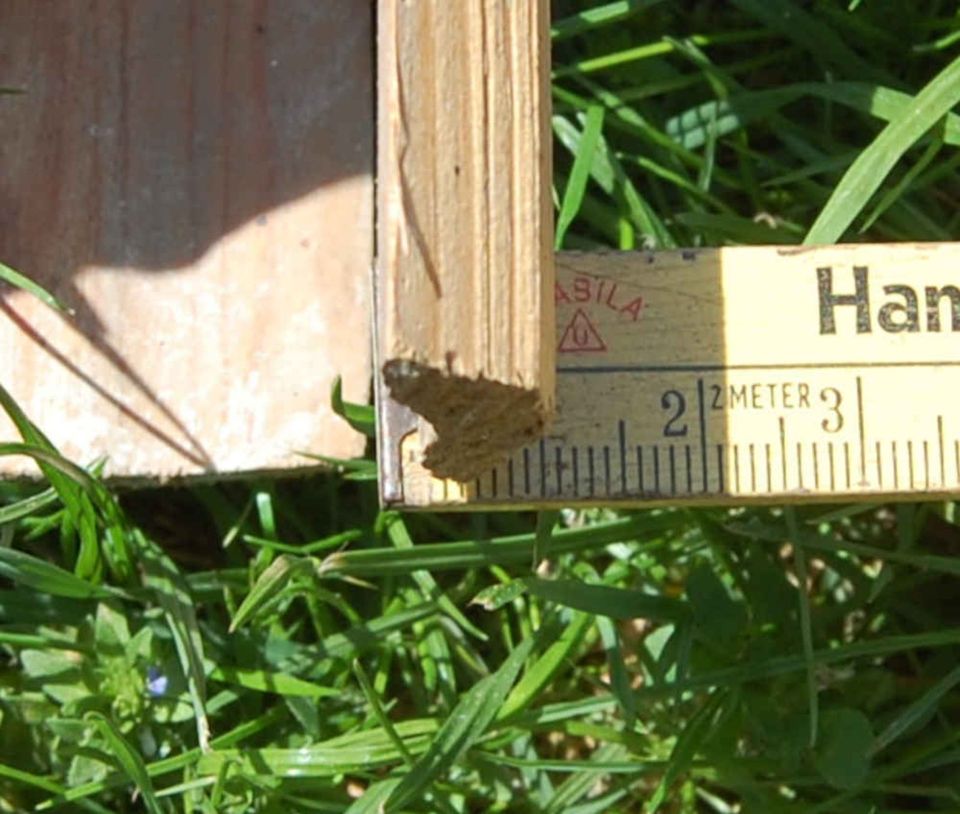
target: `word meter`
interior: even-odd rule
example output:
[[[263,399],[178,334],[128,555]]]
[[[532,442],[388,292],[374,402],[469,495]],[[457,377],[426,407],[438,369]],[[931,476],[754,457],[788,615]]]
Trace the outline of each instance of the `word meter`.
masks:
[[[953,244],[874,244],[827,247],[751,247],[645,253],[557,254],[557,415],[549,431],[470,483],[436,480],[419,464],[430,426],[387,398],[380,412],[381,492],[386,506],[505,508],[590,505],[834,501],[937,497],[960,492],[960,247]]]

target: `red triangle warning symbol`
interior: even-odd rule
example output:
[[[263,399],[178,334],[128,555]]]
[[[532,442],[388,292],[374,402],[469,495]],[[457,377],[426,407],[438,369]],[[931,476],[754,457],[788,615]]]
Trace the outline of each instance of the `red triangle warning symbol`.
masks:
[[[599,352],[606,351],[607,347],[583,310],[577,309],[562,335],[557,351],[561,353],[578,352]]]

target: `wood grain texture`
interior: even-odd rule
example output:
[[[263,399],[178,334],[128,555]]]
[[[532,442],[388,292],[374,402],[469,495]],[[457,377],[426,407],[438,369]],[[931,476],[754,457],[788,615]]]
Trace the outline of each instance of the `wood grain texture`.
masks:
[[[226,4],[191,0],[0,0],[0,79],[25,92],[0,100],[0,259],[47,286],[77,311],[74,320],[63,320],[19,292],[3,291],[0,309],[0,380],[67,455],[84,462],[107,454],[110,475],[138,479],[292,469],[309,463],[298,450],[348,457],[361,452],[365,441],[329,412],[331,378],[342,373],[347,398],[364,401],[369,386],[368,289],[372,250],[373,93],[371,5],[365,0],[237,0]],[[3,459],[3,474],[30,472],[25,462]]]
[[[800,247],[749,247],[641,253],[564,253],[557,255],[558,362],[557,415],[551,431],[466,484],[434,478],[421,464],[423,439],[401,422],[392,481],[384,484],[385,502],[411,507],[514,508],[547,506],[781,503],[942,499],[960,494],[960,419],[955,408],[960,391],[960,243]]]
[[[380,0],[378,32],[379,116],[378,318],[380,366],[391,396],[426,419],[423,432],[432,436],[425,453],[425,465],[440,475],[466,479],[540,431],[552,411],[554,386],[551,174],[549,8],[548,0]]]

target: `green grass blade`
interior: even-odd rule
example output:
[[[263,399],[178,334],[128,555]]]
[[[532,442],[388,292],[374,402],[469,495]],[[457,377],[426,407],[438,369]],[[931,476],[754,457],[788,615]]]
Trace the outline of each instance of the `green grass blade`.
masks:
[[[478,605],[487,611],[496,611],[509,604],[526,592],[526,586],[522,579],[515,579],[508,582],[495,584],[483,589],[474,596],[470,603]]]
[[[0,575],[10,579],[17,583],[54,596],[75,599],[87,599],[110,596],[110,594],[102,589],[53,564],[29,554],[15,549],[0,547]]]
[[[342,379],[338,375],[333,382],[331,393],[331,407],[334,413],[344,419],[353,429],[370,437],[375,437],[376,425],[374,409],[370,406],[351,403],[344,400],[342,394]]]
[[[653,208],[639,192],[619,161],[602,136],[597,134],[597,146],[590,167],[591,178],[609,195],[619,202],[629,215],[630,220],[647,239],[649,247],[670,248],[676,245],[672,236]],[[554,117],[554,131],[561,143],[575,156],[581,155],[581,133],[567,120],[562,117]]]
[[[0,763],[0,777],[24,786],[30,786],[59,796],[66,792],[65,788],[47,778]],[[116,813],[92,801],[82,799],[75,802],[82,810],[100,814],[114,814]]]
[[[567,183],[556,222],[555,249],[561,249],[568,229],[575,219],[580,209],[590,176],[596,150],[601,135],[605,111],[602,106],[594,105],[588,109],[583,121],[583,129],[579,139],[575,154],[574,161]]]
[[[592,755],[590,761],[596,768],[576,773],[565,779],[550,798],[545,808],[546,814],[563,814],[582,810],[577,804],[591,793],[599,784],[607,781],[606,766],[613,762],[624,761],[628,756],[628,750],[619,744],[604,743]],[[606,804],[596,814],[601,814],[607,810],[616,811],[617,807],[610,807],[610,801],[604,797],[600,797]]]
[[[858,230],[860,234],[866,233],[886,211],[904,197],[913,186],[916,180],[927,168],[933,161],[945,143],[939,135],[929,143],[921,156],[909,169],[898,182],[885,192],[867,216]]]
[[[114,723],[99,713],[88,713],[89,717],[93,722],[100,734],[107,743],[113,755],[122,769],[137,788],[149,814],[167,814],[155,794],[152,781],[139,754],[127,741]]]
[[[784,511],[790,540],[793,545],[798,584],[797,592],[799,607],[799,616],[804,659],[806,667],[806,685],[809,715],[809,746],[812,750],[816,745],[819,721],[819,698],[816,681],[816,667],[813,642],[812,617],[808,591],[809,575],[805,550],[801,539],[795,511],[791,506]]]
[[[665,802],[668,791],[681,774],[686,770],[705,741],[711,735],[711,728],[728,697],[728,692],[717,690],[688,721],[678,737],[669,758],[667,766],[661,779],[645,810],[649,814],[655,814]]]
[[[344,814],[385,814],[387,802],[400,782],[400,778],[390,778],[392,779],[378,781],[370,786],[363,795],[347,808]]]
[[[559,512],[551,510],[537,512],[536,526],[534,534],[534,548],[532,566],[535,570],[548,555],[553,534],[559,518]]]
[[[194,710],[199,744],[202,750],[209,747],[210,729],[205,709],[206,691],[203,642],[197,622],[195,606],[187,584],[177,567],[169,556],[153,542],[137,531],[134,536],[143,573],[144,584],[153,594],[162,609],[173,638],[180,663],[188,682],[188,687]]]
[[[595,620],[607,658],[611,678],[610,682],[612,691],[620,703],[624,713],[624,728],[629,731],[633,728],[636,718],[636,700],[630,684],[630,675],[626,665],[618,631],[612,620],[605,616],[597,616]]]
[[[906,151],[955,107],[960,100],[960,57],[957,57],[917,94],[902,116],[888,124],[871,145],[864,150],[847,171],[805,238],[804,244],[828,244],[838,241],[857,217]]]
[[[464,630],[481,641],[487,641],[487,635],[470,621],[441,589],[428,569],[412,571],[411,576],[421,590],[424,598],[437,601],[439,607]],[[401,516],[395,512],[383,516],[383,525],[390,540],[397,550],[414,550],[413,540]]]
[[[288,556],[282,554],[275,559],[260,575],[234,615],[229,627],[229,632],[235,632],[284,589],[295,576],[312,571],[312,566],[308,560]]]
[[[689,606],[682,600],[650,594],[637,590],[616,588],[603,585],[590,584],[572,580],[548,580],[526,577],[523,581],[530,593],[546,600],[578,610],[615,619],[634,619],[641,618],[662,621],[678,622],[688,618],[690,614]]]
[[[22,499],[4,507],[0,508],[0,525],[4,525],[38,513],[56,503],[58,498],[55,489],[49,488],[34,495]]]
[[[587,9],[570,16],[553,22],[551,26],[551,36],[554,42],[589,32],[594,32],[602,27],[621,22],[638,13],[646,10],[664,1],[662,0],[616,0],[602,5]]]
[[[239,668],[221,665],[213,669],[209,675],[210,680],[223,682],[259,692],[273,693],[284,696],[312,698],[335,698],[343,696],[343,691],[333,687],[321,685],[292,676],[263,670]]]
[[[716,236],[709,242],[718,244],[761,245],[792,244],[799,243],[803,236],[801,228],[780,222],[774,225],[728,214],[716,214],[704,212],[681,212],[676,215],[676,220],[693,231]]]
[[[433,601],[385,614],[378,618],[327,636],[317,645],[301,645],[285,639],[267,639],[264,657],[280,670],[308,675],[324,671],[324,664],[331,659],[351,660],[360,654],[378,647],[386,637],[393,635],[413,625],[436,615],[438,610],[437,604]],[[274,644],[277,652],[272,652]]]
[[[353,660],[353,672],[369,705],[375,717],[387,735],[396,747],[403,760],[409,766],[413,766],[414,758],[406,746],[384,708],[376,689],[358,660]]]
[[[245,721],[224,734],[213,739],[210,744],[211,748],[217,750],[229,750],[241,741],[252,737],[277,724],[285,712],[284,707],[277,706],[254,718]],[[78,802],[93,795],[125,784],[127,776],[118,772],[104,780],[87,783],[65,790],[61,796],[44,801],[36,807],[37,811],[49,810],[66,802]],[[166,758],[154,761],[146,765],[147,774],[153,778],[180,771],[195,766],[205,753],[201,748],[197,747]]]
[[[68,315],[73,315],[73,310],[41,286],[26,276],[0,262],[0,280],[14,287],[29,293],[41,302],[57,312]]]
[[[675,45],[666,39],[659,41],[619,50],[599,56],[577,61],[554,70],[553,75],[555,79],[580,74],[586,74],[615,69],[636,62],[653,59],[675,51]],[[691,43],[700,46],[728,45],[742,43],[747,43],[770,38],[769,32],[764,29],[751,29],[707,35],[694,34],[688,38]]]
[[[282,778],[311,778],[334,777],[341,774],[373,771],[400,762],[403,756],[385,730],[377,728],[352,733],[296,749],[274,748],[241,750],[229,749],[209,752],[201,757],[197,764],[197,772],[201,775],[216,775],[224,762],[235,762],[251,775],[267,774]],[[407,752],[420,756],[430,750],[443,733],[435,719],[412,719],[396,724],[396,733],[403,739]]]
[[[436,735],[429,749],[406,774],[390,795],[384,807],[386,811],[401,810],[409,803],[420,798],[425,791],[460,758],[463,753],[483,734],[496,717],[533,645],[533,640],[528,639],[513,650],[496,672],[480,681],[463,695]]]
[[[496,721],[504,721],[528,708],[559,672],[563,668],[571,663],[573,654],[581,642],[593,621],[592,616],[586,613],[574,613],[561,634],[527,670],[511,691],[496,714]],[[541,633],[541,640],[546,636]]]
[[[0,384],[0,405],[16,427],[26,445],[17,453],[15,445],[7,445],[4,454],[22,454],[33,457],[41,471],[57,493],[66,510],[60,538],[65,549],[71,549],[74,530],[80,536],[81,550],[74,567],[78,576],[98,578],[100,564],[96,514],[92,502],[101,495],[99,484],[84,470],[62,457],[48,438],[28,418],[10,393]]]
[[[349,543],[362,538],[364,533],[359,529],[352,529],[347,531],[338,533],[316,540],[301,544],[290,544],[268,539],[254,535],[244,534],[241,539],[250,545],[268,549],[278,553],[283,553],[296,556],[309,555],[333,549],[343,548]]]
[[[872,78],[890,84],[890,78],[886,71],[877,69],[848,46],[835,29],[791,0],[732,0],[735,6],[786,38],[795,42],[828,66],[838,69],[846,76]]]
[[[960,666],[957,666],[911,703],[896,716],[876,738],[871,750],[872,755],[885,749],[912,727],[928,717],[935,711],[942,700],[949,693],[960,683]]]
[[[0,444],[0,455],[7,456],[25,456],[34,459],[45,471],[45,475],[50,479],[46,470],[52,470],[72,482],[72,486],[81,488],[95,495],[99,490],[99,485],[95,479],[81,467],[68,460],[52,449],[32,443],[5,442]]]
[[[411,550],[383,548],[338,552],[327,557],[321,564],[320,573],[325,576],[369,577],[407,574],[419,569],[427,569],[431,571],[456,570],[531,562],[535,545],[535,534],[521,534],[487,540],[450,543],[422,544]],[[662,534],[676,528],[676,515],[665,513],[647,513],[582,528],[557,530],[552,536],[551,551],[554,556],[575,551],[586,551],[614,543],[653,537],[652,547],[662,545]]]

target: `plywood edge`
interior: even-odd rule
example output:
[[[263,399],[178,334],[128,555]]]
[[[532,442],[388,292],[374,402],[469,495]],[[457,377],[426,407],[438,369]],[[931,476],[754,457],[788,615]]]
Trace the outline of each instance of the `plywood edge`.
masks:
[[[424,464],[438,476],[466,479],[544,430],[554,410],[554,333],[549,82],[549,4],[544,0],[516,4],[501,0],[467,0],[463,2],[383,0],[379,5],[378,315],[380,372],[391,397],[424,418],[429,425]]]

